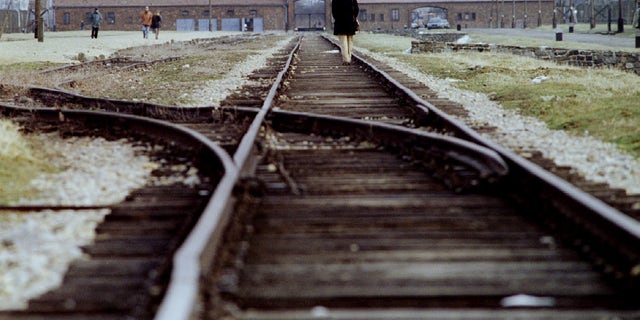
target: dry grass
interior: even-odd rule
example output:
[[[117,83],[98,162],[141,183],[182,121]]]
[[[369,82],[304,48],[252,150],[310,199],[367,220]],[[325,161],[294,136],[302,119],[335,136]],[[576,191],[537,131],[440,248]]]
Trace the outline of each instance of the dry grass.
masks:
[[[611,70],[598,70],[575,68],[523,57],[493,54],[429,54],[411,55],[404,53],[411,45],[412,38],[362,33],[355,37],[356,45],[395,58],[424,72],[441,78],[452,78],[460,80],[454,84],[460,88],[484,93],[508,108],[514,108],[523,114],[536,117],[548,123],[551,128],[562,129],[581,135],[586,132],[605,141],[612,142],[640,157],[640,109],[636,107],[640,94],[640,78],[632,74]],[[197,89],[199,83],[222,78],[232,70],[232,66],[244,60],[252,54],[270,47],[285,36],[265,36],[243,40],[238,38],[220,39],[210,43],[173,43],[161,46],[128,49],[120,51],[119,55],[141,60],[152,60],[175,56],[184,57],[178,61],[153,65],[139,70],[127,71],[112,69],[87,70],[42,75],[38,72],[57,65],[50,63],[27,63],[0,65],[0,95],[7,99],[20,91],[4,92],[8,84],[50,86],[61,84],[71,79],[75,81],[72,89],[89,96],[149,101],[164,104],[189,104],[189,93]],[[0,179],[0,203],[27,193],[26,184],[37,174],[51,169],[34,151],[28,139],[19,135],[16,127],[3,120],[0,124],[0,149]],[[548,79],[539,84],[532,84],[531,79],[542,76]]]
[[[251,56],[271,47],[289,36],[286,35],[258,34],[248,34],[243,36],[225,37],[186,42],[173,42],[160,45],[130,48],[117,52],[116,56],[125,57],[137,61],[151,61],[172,57],[180,57],[180,60],[151,64],[137,69],[124,69],[116,67],[101,66],[56,72],[40,72],[60,65],[61,64],[34,62],[0,65],[0,100],[11,100],[26,93],[20,86],[62,87],[86,96],[150,102],[167,105],[183,105],[191,103],[190,93],[196,91],[201,86],[211,80],[223,79],[232,71],[234,66],[247,60]],[[18,127],[5,120],[0,122],[0,203],[6,203],[28,194],[28,182],[41,173],[52,170],[37,152],[38,148],[33,146],[28,137],[20,135]]]
[[[242,63],[251,56],[271,47],[288,36],[287,35],[265,34],[245,34],[240,35],[182,42],[173,42],[151,46],[135,47],[118,51],[114,56],[130,58],[130,60],[151,62],[162,59],[180,57],[178,61],[150,64],[141,68],[132,69],[104,66],[97,66],[73,71],[53,72],[43,74],[39,72],[59,65],[48,63],[24,63],[5,65],[0,65],[0,83],[29,86],[60,87],[89,97],[106,98],[148,102],[169,105],[190,105],[194,102],[190,94],[197,91],[209,81],[222,79],[226,77],[235,65]]]
[[[107,83],[98,90],[89,78],[76,82],[73,90],[84,95],[96,97],[105,97],[117,99],[144,101],[168,105],[190,105],[195,103],[191,94],[210,81],[226,78],[235,65],[242,63],[252,55],[256,54],[282,40],[284,36],[259,36],[252,36],[216,39],[211,41],[188,45],[180,44],[171,44],[164,46],[158,46],[150,52],[144,48],[136,48],[120,51],[117,55],[130,57],[134,59],[156,59],[180,56],[180,60],[152,65],[135,71],[119,72],[110,72],[105,74],[101,83]]]
[[[589,134],[604,141],[615,143],[622,150],[627,150],[636,157],[640,157],[640,110],[637,106],[640,96],[640,77],[634,74],[610,69],[589,69],[566,66],[525,57],[501,54],[481,53],[405,54],[412,39],[403,37],[368,34],[361,34],[356,37],[356,45],[393,57],[423,72],[443,79],[447,78],[459,80],[451,84],[461,89],[485,93],[506,108],[514,109],[524,115],[535,117],[547,123],[550,128],[564,130],[577,135]],[[538,84],[531,81],[539,77],[546,79]]]
[[[0,204],[4,204],[22,197],[30,196],[28,185],[29,181],[42,173],[50,172],[54,169],[47,164],[46,161],[37,151],[39,147],[33,145],[31,141],[20,133],[18,126],[7,120],[0,120]]]

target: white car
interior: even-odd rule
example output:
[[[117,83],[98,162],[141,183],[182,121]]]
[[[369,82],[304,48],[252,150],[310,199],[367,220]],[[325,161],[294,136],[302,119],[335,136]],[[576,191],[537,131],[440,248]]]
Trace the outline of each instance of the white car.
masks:
[[[451,27],[450,26],[449,22],[445,19],[444,19],[437,17],[433,17],[428,20],[427,25],[427,29],[448,29]]]

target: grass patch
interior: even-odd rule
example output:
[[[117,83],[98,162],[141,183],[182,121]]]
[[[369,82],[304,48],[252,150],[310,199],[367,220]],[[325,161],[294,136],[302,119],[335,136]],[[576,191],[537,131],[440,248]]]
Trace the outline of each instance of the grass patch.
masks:
[[[582,135],[586,133],[603,141],[614,143],[622,150],[626,150],[636,157],[640,157],[640,110],[637,106],[640,96],[640,77],[634,74],[610,69],[591,69],[572,67],[526,57],[505,54],[479,53],[404,54],[405,50],[410,47],[411,38],[372,34],[359,34],[356,38],[356,45],[377,53],[381,53],[405,63],[424,73],[443,79],[455,79],[452,85],[460,89],[483,93],[506,108],[515,110],[521,114],[537,118],[546,123],[552,129],[565,130],[574,135]],[[539,83],[532,82],[535,78],[544,79]],[[388,41],[394,45],[381,44]],[[394,46],[399,46],[394,50],[390,50]]]
[[[37,82],[37,72],[60,66],[61,64],[46,62],[23,62],[25,63],[4,64],[0,64],[0,84],[5,83],[15,85],[29,85]]]
[[[22,63],[4,64],[0,64],[0,73],[2,74],[14,72],[23,72],[38,71],[42,71],[50,68],[60,66],[64,64],[45,62],[20,62]]]
[[[469,34],[470,38],[475,42],[482,43],[498,44],[502,45],[528,47],[542,47],[576,49],[591,50],[614,51],[624,51],[635,52],[636,48],[610,46],[591,43],[575,42],[566,40],[559,42],[552,40],[518,37],[504,35],[482,34]]]
[[[172,105],[181,105],[191,103],[190,93],[193,89],[203,85],[208,81],[220,79],[229,72],[235,63],[241,63],[247,54],[225,53],[218,56],[225,63],[213,63],[213,57],[192,56],[179,60],[152,66],[141,72],[130,74],[112,74],[104,78],[110,83],[104,90],[92,93],[97,96],[107,96],[111,98],[127,100],[141,100]],[[91,83],[83,83],[88,91]],[[230,57],[220,57],[226,54]]]
[[[274,43],[286,38],[285,36],[254,36],[247,38],[223,38],[199,44],[178,44],[179,50],[171,46],[160,46],[152,53],[153,57],[148,55],[148,48],[139,47],[122,50],[119,55],[132,57],[136,59],[156,59],[169,56],[181,56],[179,60],[160,63],[133,71],[122,71],[112,70],[101,75],[101,86],[97,88],[91,77],[84,75],[75,76],[78,80],[73,83],[72,90],[86,96],[126,100],[142,101],[167,105],[197,105],[202,98],[192,94],[203,88],[211,85],[211,81],[226,79],[235,67],[244,63],[259,51],[273,47]],[[68,78],[75,78],[68,74]]]
[[[18,127],[11,122],[6,120],[0,120],[0,204],[6,204],[16,200],[22,197],[25,198],[33,195],[29,187],[29,182],[34,178],[42,173],[53,172],[55,169],[48,165],[45,160],[41,158],[35,150],[39,150],[27,138],[22,136]]]

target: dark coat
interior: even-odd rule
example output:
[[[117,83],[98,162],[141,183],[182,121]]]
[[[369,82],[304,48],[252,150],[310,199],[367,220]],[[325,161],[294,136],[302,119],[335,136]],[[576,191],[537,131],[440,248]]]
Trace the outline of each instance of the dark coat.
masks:
[[[161,27],[161,23],[162,19],[160,15],[154,14],[152,18],[151,27],[151,28],[156,29],[160,28]]]
[[[92,23],[92,27],[95,28],[100,28],[103,18],[101,14],[99,12],[95,11],[91,16]]]
[[[332,14],[335,21],[334,24],[334,35],[354,35],[357,29],[355,22],[358,16],[359,12],[359,8],[357,0],[332,0]]]

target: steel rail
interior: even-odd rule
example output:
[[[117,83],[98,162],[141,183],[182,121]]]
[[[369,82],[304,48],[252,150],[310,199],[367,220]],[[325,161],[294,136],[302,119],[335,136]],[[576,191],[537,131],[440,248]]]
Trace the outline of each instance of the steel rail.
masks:
[[[228,158],[226,152],[217,145],[198,132],[185,127],[162,120],[134,115],[104,111],[95,111],[49,108],[27,108],[8,105],[0,103],[0,114],[11,116],[19,115],[23,115],[27,117],[36,116],[41,119],[54,122],[66,122],[67,120],[82,121],[89,124],[90,127],[97,127],[101,126],[111,128],[116,125],[135,131],[137,129],[141,132],[149,133],[157,137],[162,137],[165,141],[192,148],[199,148],[204,145],[222,159]]]
[[[245,136],[232,160],[222,151],[226,158],[223,162],[227,172],[219,184],[192,232],[174,256],[174,265],[169,286],[155,319],[190,319],[198,307],[199,284],[203,264],[211,264],[214,259],[213,255],[233,205],[232,189],[242,176],[253,165],[248,161],[256,146],[255,140],[265,119],[277,126],[309,129],[324,126],[326,131],[347,130],[337,125],[346,119],[292,113],[270,110],[283,79],[300,44],[300,40],[290,54],[287,65],[280,73],[261,109],[251,109],[250,113],[258,113],[249,130],[253,137]],[[513,173],[519,171],[531,173],[538,177],[534,181],[541,193],[561,195],[564,200],[553,205],[565,208],[566,218],[578,222],[588,234],[596,233],[605,242],[612,242],[622,246],[611,253],[618,259],[617,276],[630,280],[630,286],[639,287],[640,270],[640,223],[632,219],[523,158],[476,133],[461,122],[446,114],[405,87],[386,73],[368,62],[355,53],[353,57],[367,68],[379,73],[383,78],[405,95],[415,109],[420,124],[427,121],[442,123],[459,137],[487,148],[494,150],[502,164],[495,167],[506,166]],[[133,108],[131,102],[80,97],[64,92],[70,103],[110,109],[117,111],[125,108],[133,113],[162,118],[167,112],[162,111],[169,107],[138,103]],[[45,100],[60,91],[43,88],[32,88],[31,92]],[[51,118],[63,115],[70,117],[78,111],[63,111],[52,109]],[[212,112],[210,107],[185,111],[185,115],[192,113],[202,115]],[[396,125],[374,126],[363,121],[361,125],[371,131]],[[290,123],[281,120],[298,118],[302,116],[315,119]],[[187,134],[200,135],[192,130],[177,126]],[[219,153],[219,147],[209,141],[206,145],[210,145]],[[121,119],[139,117],[118,115]],[[209,139],[200,136],[205,142]],[[159,120],[144,119],[153,122]]]
[[[295,53],[299,50],[302,39],[300,36],[297,43],[291,51],[285,64],[272,85],[268,94],[264,101],[260,110],[252,122],[247,132],[243,137],[233,157],[234,161],[241,172],[246,172],[252,164],[248,162],[251,154],[254,149],[256,140],[260,130],[260,127],[264,124],[264,120],[271,109],[275,98],[281,86],[285,76],[290,69]]]
[[[444,163],[456,162],[476,171],[477,176],[451,182],[451,187],[460,191],[488,184],[493,184],[509,174],[509,168],[505,161],[496,152],[480,145],[454,137],[412,129],[385,123],[324,115],[278,110],[271,113],[269,118],[271,126],[276,130],[327,134],[335,137],[352,136],[379,144],[396,151],[404,155],[408,155],[437,172],[441,172],[445,170],[435,159],[439,159]]]
[[[188,319],[196,307],[200,276],[200,260],[208,245],[215,245],[217,240],[229,217],[231,202],[231,193],[239,175],[236,167],[232,160],[225,150],[212,141],[196,131],[181,126],[158,120],[130,115],[116,114],[108,112],[84,111],[49,109],[30,109],[8,106],[0,104],[1,113],[36,115],[41,118],[53,121],[80,120],[94,124],[108,125],[113,122],[141,132],[152,133],[178,145],[191,147],[206,153],[210,164],[215,165],[214,160],[223,169],[224,174],[212,194],[201,216],[192,231],[174,255],[171,277],[167,290],[156,315],[156,319]]]
[[[270,110],[277,93],[299,47],[301,42],[301,37],[295,46],[289,54],[288,60],[273,84],[267,97],[241,141],[233,158],[234,167],[233,174],[227,174],[219,184],[205,210],[192,231],[175,255],[171,280],[166,294],[154,318],[156,320],[187,320],[195,316],[199,306],[198,296],[203,265],[213,265],[215,258],[215,250],[221,241],[223,232],[229,220],[235,202],[232,193],[234,187],[245,172],[253,165],[249,160],[256,145],[256,140],[267,114]]]
[[[59,88],[55,89],[42,87],[28,87],[29,96],[35,100],[47,104],[54,100],[54,106],[65,105],[65,109],[71,109],[75,106],[81,110],[94,109],[131,114],[146,117],[163,120],[175,120],[200,118],[204,118],[210,116],[213,107],[183,107],[162,105],[145,102],[135,102],[124,100],[110,99],[89,97]]]
[[[355,52],[352,56],[365,67],[380,75],[383,80],[407,97],[413,106],[420,106],[416,109],[427,108],[427,114],[418,118],[422,122],[426,121],[440,123],[457,136],[471,141],[494,150],[503,157],[511,169],[518,168],[518,170],[532,174],[537,177],[538,188],[541,192],[550,191],[563,195],[564,202],[553,205],[574,209],[563,211],[567,219],[575,222],[582,226],[585,234],[594,235],[605,243],[616,243],[613,247],[605,246],[599,249],[597,244],[586,250],[597,250],[599,255],[612,257],[612,261],[618,262],[614,271],[610,271],[616,278],[621,279],[636,290],[640,290],[640,234],[640,222],[611,207],[602,201],[587,193],[527,160],[519,156],[514,152],[497,144],[474,131],[463,123],[442,111],[429,102],[421,98],[411,90],[394,79],[390,75],[367,61]],[[339,47],[337,43],[325,36],[326,40]],[[608,265],[602,269],[610,269]],[[608,232],[613,230],[618,232]]]
[[[191,319],[198,308],[201,275],[203,270],[201,260],[212,261],[214,257],[204,257],[209,253],[215,252],[216,246],[220,243],[223,232],[232,212],[233,202],[232,192],[240,174],[230,158],[225,164],[228,170],[216,188],[211,198],[190,234],[174,255],[171,277],[167,290],[154,318],[158,320],[184,320]]]

